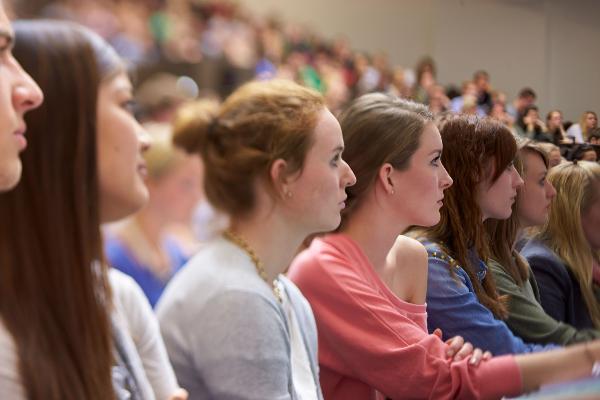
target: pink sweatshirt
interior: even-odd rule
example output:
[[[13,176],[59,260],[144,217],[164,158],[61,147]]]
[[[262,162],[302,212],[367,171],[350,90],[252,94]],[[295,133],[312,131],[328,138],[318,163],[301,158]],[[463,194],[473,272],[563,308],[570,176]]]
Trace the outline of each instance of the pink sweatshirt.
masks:
[[[288,274],[310,302],[317,322],[319,346],[320,380],[326,400],[363,400],[387,397],[395,399],[496,399],[519,394],[522,390],[520,371],[513,356],[496,357],[475,367],[468,365],[468,359],[452,363],[446,356],[447,345],[436,336],[427,334],[426,319],[426,306],[407,303],[394,295],[380,279],[359,246],[351,239],[341,233],[316,240],[294,260]]]

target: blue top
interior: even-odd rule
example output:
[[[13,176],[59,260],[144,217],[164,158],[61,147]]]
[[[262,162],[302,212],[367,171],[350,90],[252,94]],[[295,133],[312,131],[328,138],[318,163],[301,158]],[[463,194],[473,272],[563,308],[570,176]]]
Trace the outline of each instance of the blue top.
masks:
[[[120,240],[113,235],[108,235],[105,241],[105,250],[107,259],[110,265],[115,268],[132,277],[141,288],[152,306],[154,307],[161,295],[166,285],[173,275],[188,261],[188,257],[184,253],[177,243],[173,239],[167,238],[163,241],[163,248],[166,252],[171,263],[171,273],[165,281],[154,274],[149,267],[142,265],[134,256],[129,248]]]
[[[540,294],[540,302],[546,313],[555,319],[573,326],[577,329],[595,328],[584,299],[578,280],[562,260],[549,247],[537,240],[529,240],[520,252],[529,263],[537,281]]]
[[[428,279],[427,298],[428,328],[431,334],[437,327],[441,329],[445,340],[458,335],[482,350],[491,352],[494,356],[533,352],[559,348],[554,345],[541,345],[525,343],[522,339],[514,335],[504,322],[495,318],[491,311],[479,302],[471,281],[465,270],[459,266],[454,267],[454,278],[450,273],[450,257],[435,243],[424,241],[428,254]],[[477,276],[481,283],[487,273],[487,265],[473,253],[474,260],[479,267]]]

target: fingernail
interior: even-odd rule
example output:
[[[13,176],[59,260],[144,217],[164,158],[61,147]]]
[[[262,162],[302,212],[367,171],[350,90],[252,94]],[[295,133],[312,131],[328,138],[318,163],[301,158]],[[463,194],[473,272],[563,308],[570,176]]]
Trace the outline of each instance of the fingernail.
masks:
[[[476,363],[476,359],[477,358],[473,357],[469,360],[469,364],[473,365],[474,364]]]

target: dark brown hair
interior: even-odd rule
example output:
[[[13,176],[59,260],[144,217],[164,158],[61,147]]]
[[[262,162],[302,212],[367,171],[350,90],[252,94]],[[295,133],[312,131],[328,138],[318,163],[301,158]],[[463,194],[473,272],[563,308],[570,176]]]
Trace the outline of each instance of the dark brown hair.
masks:
[[[99,192],[96,162],[96,111],[98,90],[102,80],[122,69],[119,59],[101,39],[82,27],[67,23],[44,21],[24,21],[15,24],[16,37],[15,56],[45,93],[45,103],[25,116],[29,148],[23,154],[23,178],[13,191],[0,195],[0,316],[15,341],[18,358],[18,370],[28,399],[114,399],[110,368],[113,364],[110,313],[110,293],[103,261],[99,211]]]
[[[512,214],[507,220],[487,219],[484,224],[490,240],[490,255],[512,278],[521,287],[529,278],[529,268],[527,262],[519,253],[515,248],[518,233],[521,228],[519,221],[518,208],[518,201],[515,201],[512,208]],[[515,163],[516,168],[523,177],[526,172],[525,154],[533,154],[539,156],[543,161],[547,169],[549,165],[548,157],[542,148],[534,141],[528,139],[519,141],[519,151]],[[522,190],[517,190],[517,196],[520,197]]]
[[[479,118],[474,116],[458,115],[443,122],[440,128],[444,149],[442,156],[442,162],[455,183],[445,192],[444,205],[440,211],[441,217],[440,222],[434,227],[426,230],[426,236],[441,245],[467,273],[472,283],[479,301],[491,311],[497,318],[505,318],[507,314],[505,299],[498,297],[493,275],[489,272],[480,284],[476,274],[478,266],[473,264],[469,256],[469,251],[474,250],[480,259],[487,263],[490,256],[489,239],[482,221],[481,211],[476,201],[476,192],[474,188],[484,180],[491,178],[491,182],[495,182],[516,156],[517,148],[515,139],[506,126],[490,118]]]
[[[384,163],[389,163],[398,170],[402,170],[408,167],[410,159],[418,148],[422,132],[426,124],[433,121],[433,116],[424,105],[382,93],[370,93],[362,96],[353,101],[347,109],[341,114],[340,119],[345,144],[344,159],[352,169],[357,179],[357,183],[346,189],[348,197],[346,202],[347,206],[342,213],[343,220],[342,225],[349,215],[358,207],[364,196],[376,179],[379,169]]]
[[[253,210],[255,203],[254,185],[257,179],[267,179],[269,168],[276,159],[283,159],[288,162],[290,175],[302,168],[306,154],[313,142],[312,132],[316,126],[319,112],[325,109],[323,97],[317,92],[287,80],[274,80],[266,82],[253,82],[245,84],[228,97],[220,107],[199,107],[197,113],[180,114],[176,120],[175,144],[192,153],[199,153],[205,164],[205,189],[207,197],[213,206],[235,217],[245,214]]]

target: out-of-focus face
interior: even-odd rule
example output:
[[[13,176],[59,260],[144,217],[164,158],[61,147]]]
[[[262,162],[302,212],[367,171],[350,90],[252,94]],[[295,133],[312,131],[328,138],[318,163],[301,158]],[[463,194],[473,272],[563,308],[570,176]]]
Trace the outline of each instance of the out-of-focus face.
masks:
[[[538,110],[533,109],[529,109],[526,115],[526,117],[532,122],[534,122],[538,120],[539,118],[539,114]]]
[[[340,211],[345,207],[346,194],[345,189],[356,182],[356,178],[348,165],[341,157],[344,146],[343,137],[339,123],[329,110],[323,109],[319,115],[317,123],[313,133],[314,143],[308,151],[305,158],[303,167],[298,176],[293,178],[286,189],[290,195],[284,197],[284,207],[290,215],[291,219],[297,221],[298,225],[303,227],[307,234],[330,231],[338,227],[341,221]]]
[[[480,209],[484,221],[489,218],[498,219],[505,219],[509,218],[512,212],[512,205],[515,201],[517,194],[517,190],[523,183],[522,179],[512,163],[510,163],[495,182],[491,182],[491,177],[495,174],[491,171],[488,177],[478,184],[476,188],[476,201]]]
[[[203,196],[202,185],[202,164],[200,158],[196,155],[191,155],[181,152],[178,156],[182,158],[175,167],[157,180],[148,179],[148,187],[150,195],[150,202],[147,206],[151,206],[164,215],[167,222],[189,223],[196,207]]]
[[[587,113],[585,120],[586,125],[588,130],[591,129],[595,128],[598,126],[598,122],[597,117],[594,113]]]
[[[549,154],[549,168],[551,168],[555,166],[560,164],[562,161],[562,157],[559,149],[553,149]]]
[[[135,212],[145,204],[148,198],[148,191],[144,182],[146,175],[146,165],[141,153],[147,149],[149,145],[142,128],[134,117],[131,109],[132,95],[132,85],[126,73],[122,72],[111,79],[101,84],[98,95],[97,112],[97,147],[100,193],[100,205],[101,219],[102,223],[115,221],[125,217]]]
[[[586,238],[592,249],[596,251],[600,250],[600,182],[596,182],[593,189],[594,191],[592,204],[582,213],[581,217],[582,227]]]
[[[597,154],[595,150],[593,149],[591,149],[584,152],[581,159],[583,161],[597,161]]]
[[[43,95],[39,87],[21,67],[12,54],[12,49],[14,37],[10,24],[0,1],[0,192],[14,187],[20,179],[22,167],[19,153],[24,150],[27,144],[25,137],[26,126],[24,120],[24,114],[28,111],[37,107],[42,103]]]
[[[547,125],[550,130],[553,130],[560,127],[562,124],[562,117],[561,113],[557,111],[553,111],[550,115],[547,121]]]
[[[541,155],[528,151],[523,156],[525,174],[523,178],[524,182],[523,186],[518,191],[517,206],[519,220],[521,227],[528,227],[542,225],[547,219],[552,199],[556,196],[556,191],[552,185],[547,179],[547,169]]]
[[[453,182],[441,161],[441,155],[443,146],[440,134],[436,126],[432,123],[428,123],[422,132],[418,148],[412,156],[406,169],[393,171],[390,177],[395,189],[395,193],[392,197],[397,203],[395,210],[404,225],[414,225],[426,227],[432,226],[438,223],[440,219],[440,209],[443,204],[444,190],[450,187]]]

